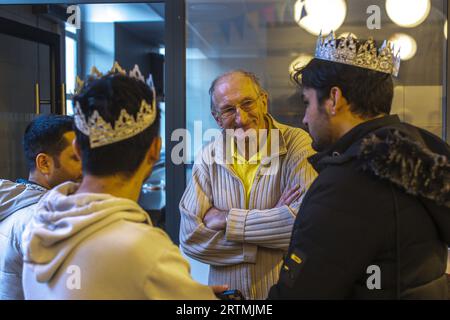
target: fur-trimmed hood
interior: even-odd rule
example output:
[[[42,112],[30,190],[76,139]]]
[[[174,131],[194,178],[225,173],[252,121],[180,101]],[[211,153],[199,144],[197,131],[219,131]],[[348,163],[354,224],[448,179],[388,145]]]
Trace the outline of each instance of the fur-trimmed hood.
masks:
[[[448,156],[432,152],[426,145],[417,141],[413,141],[409,136],[397,130],[393,129],[371,134],[362,140],[359,157],[363,162],[363,166],[364,170],[368,171],[381,178],[388,180],[392,183],[401,188],[406,192],[415,196],[420,196],[450,208],[450,164]]]
[[[400,122],[398,116],[393,115],[372,120],[355,127],[330,148],[309,158],[312,165],[319,172],[329,166],[340,165],[357,160],[357,167],[366,172],[384,181],[388,181],[405,192],[418,197],[435,223],[443,240],[450,246],[450,146],[441,139],[427,131],[405,123]]]
[[[408,130],[402,131],[392,128],[386,128],[372,133],[365,137],[361,142],[358,156],[362,163],[363,170],[391,183],[407,193],[418,197],[434,222],[442,240],[450,247],[450,148],[445,142],[423,130],[419,129],[412,132]]]

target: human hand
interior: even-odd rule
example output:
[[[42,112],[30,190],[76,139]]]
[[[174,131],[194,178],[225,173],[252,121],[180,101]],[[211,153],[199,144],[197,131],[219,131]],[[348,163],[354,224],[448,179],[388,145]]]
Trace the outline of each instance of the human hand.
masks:
[[[218,231],[227,229],[226,228],[226,218],[228,214],[228,211],[224,211],[220,210],[215,207],[211,207],[206,213],[203,219],[203,221],[206,227],[212,230]]]
[[[296,184],[295,186],[289,189],[286,189],[281,196],[275,207],[281,207],[285,205],[289,206],[291,203],[299,197],[301,193],[299,184]]]

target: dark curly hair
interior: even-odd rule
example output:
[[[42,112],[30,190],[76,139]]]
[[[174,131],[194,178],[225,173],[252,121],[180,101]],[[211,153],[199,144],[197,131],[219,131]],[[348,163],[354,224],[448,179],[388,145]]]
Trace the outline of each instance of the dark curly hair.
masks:
[[[30,172],[36,170],[36,156],[40,153],[45,153],[51,156],[54,160],[57,166],[59,165],[58,159],[60,154],[67,146],[70,142],[64,139],[63,135],[68,132],[73,131],[73,118],[69,116],[57,115],[43,115],[36,118],[28,124],[23,137],[23,145],[27,166]]]
[[[301,87],[316,89],[319,102],[321,104],[328,98],[332,87],[339,87],[343,95],[349,103],[351,112],[365,119],[371,118],[381,114],[390,114],[393,97],[393,80],[390,74],[380,72],[350,65],[322,60],[315,58],[310,61],[306,66],[296,69],[292,75],[292,79]]]
[[[97,79],[91,79],[86,83],[81,91],[73,99],[74,103],[79,103],[82,112],[87,118],[96,110],[103,119],[112,125],[119,117],[121,110],[125,109],[129,115],[136,116],[140,108],[142,99],[151,105],[154,99],[153,91],[142,81],[118,73],[116,74],[109,74]],[[133,174],[142,162],[153,140],[159,136],[160,118],[160,113],[157,109],[157,115],[153,124],[140,133],[132,137],[115,143],[94,148],[90,147],[89,138],[75,127],[76,136],[82,152],[82,158],[83,172],[99,176],[105,176],[119,173],[127,175]]]

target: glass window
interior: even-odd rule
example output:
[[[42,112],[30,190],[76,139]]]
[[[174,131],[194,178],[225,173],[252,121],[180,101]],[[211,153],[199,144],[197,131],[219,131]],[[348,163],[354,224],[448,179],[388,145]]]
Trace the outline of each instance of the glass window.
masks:
[[[18,35],[12,35],[0,32],[0,42],[2,46],[0,53],[0,68],[1,72],[0,81],[0,151],[3,155],[0,159],[0,178],[14,180],[20,178],[28,178],[28,173],[22,143],[23,135],[29,122],[35,118],[37,114],[50,113],[51,109],[50,101],[51,91],[51,72],[50,63],[51,51],[49,45],[39,42],[38,38],[33,40],[21,38],[20,30],[12,30],[17,31]]]
[[[201,132],[217,127],[210,111],[209,86],[217,76],[232,69],[245,69],[255,73],[260,78],[262,86],[269,92],[269,111],[278,121],[293,126],[302,127],[304,108],[297,88],[290,79],[289,75],[295,65],[306,64],[314,54],[317,37],[321,29],[324,34],[334,29],[337,36],[349,32],[361,40],[373,36],[379,46],[384,39],[391,39],[401,50],[402,61],[399,75],[396,79],[392,113],[398,114],[403,120],[426,129],[443,138],[443,74],[446,56],[446,11],[443,0],[275,0],[260,1],[242,0],[186,0],[187,47],[186,52],[186,127],[193,137],[195,123],[201,123]],[[203,265],[193,262],[193,273],[200,281],[204,280]],[[200,149],[201,145],[192,143],[191,162]],[[191,164],[186,169],[187,181],[191,178]]]
[[[66,77],[66,98],[67,96],[66,105],[66,114],[71,115],[73,114],[72,97],[75,91],[75,81],[77,73],[77,45],[75,36],[71,33],[67,32],[67,35],[71,35],[65,37],[65,42],[66,50],[65,55]],[[67,28],[72,28],[71,26]]]
[[[269,110],[278,121],[295,126],[302,126],[303,107],[296,88],[289,78],[289,73],[293,66],[306,63],[313,56],[318,33],[334,29],[337,35],[349,32],[361,40],[373,36],[380,46],[383,39],[390,39],[401,46],[402,61],[399,76],[395,81],[395,94],[392,113],[398,113],[403,120],[424,128],[443,137],[443,93],[442,85],[446,38],[443,27],[446,23],[446,13],[443,0],[387,0],[287,0],[267,1],[187,0],[187,74],[186,78],[187,98],[187,128],[194,133],[194,121],[202,121],[202,131],[217,125],[210,115],[208,89],[211,81],[220,74],[231,69],[243,68],[256,73],[270,96]]]
[[[77,30],[75,35],[72,30],[67,30],[66,49],[67,114],[73,114],[71,97],[75,89],[76,74],[84,80],[94,66],[102,73],[107,73],[116,61],[129,73],[137,63],[142,74],[146,79],[151,73],[156,92],[156,99],[161,111],[161,134],[164,142],[165,124],[164,82],[164,17],[165,3],[104,3],[100,4],[85,4],[79,5],[81,14],[81,28]],[[160,159],[154,166],[152,174],[144,183],[140,197],[139,203],[150,215],[155,225],[163,227],[165,222],[164,209],[166,203],[165,190],[165,145],[163,142]]]
[[[66,32],[70,33],[74,35],[75,35],[77,31],[76,27],[71,25],[67,24],[65,30],[66,28]]]

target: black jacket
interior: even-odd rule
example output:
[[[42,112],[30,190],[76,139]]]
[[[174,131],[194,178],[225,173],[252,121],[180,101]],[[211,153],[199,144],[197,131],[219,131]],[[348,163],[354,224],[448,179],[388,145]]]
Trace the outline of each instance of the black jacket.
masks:
[[[450,149],[445,142],[428,132],[401,122],[397,116],[386,116],[362,124],[354,128],[344,136],[329,150],[315,155],[309,159],[319,175],[306,194],[294,224],[290,247],[282,268],[279,281],[269,292],[269,299],[427,299],[448,299],[447,282],[445,274],[450,234]]]

